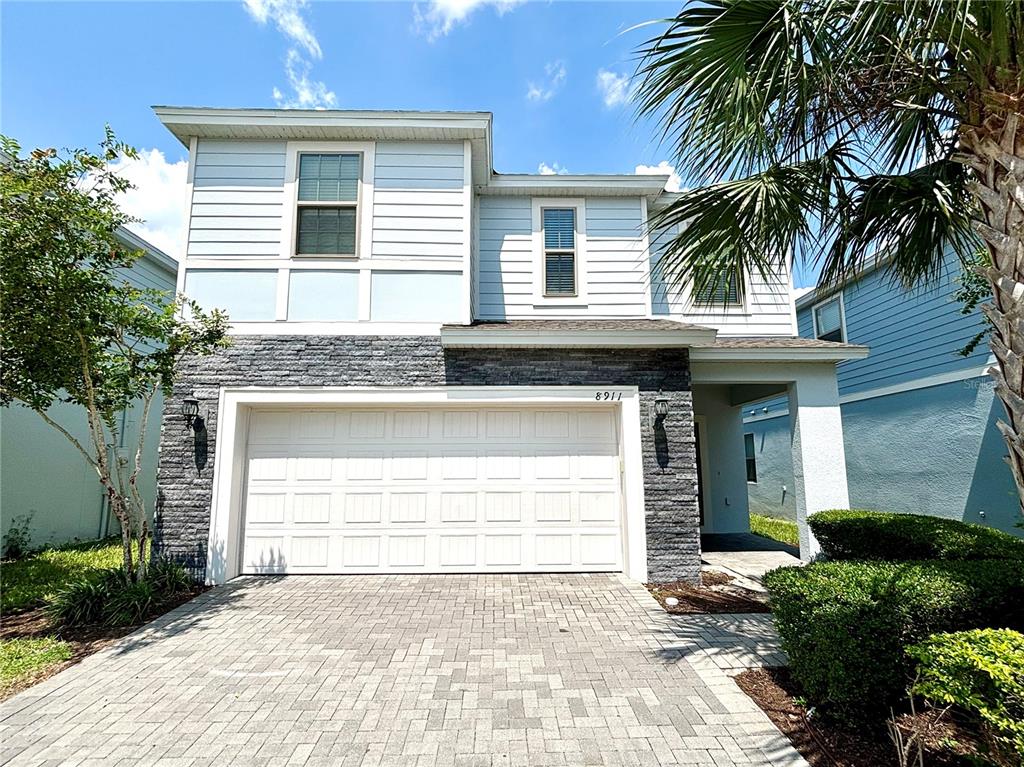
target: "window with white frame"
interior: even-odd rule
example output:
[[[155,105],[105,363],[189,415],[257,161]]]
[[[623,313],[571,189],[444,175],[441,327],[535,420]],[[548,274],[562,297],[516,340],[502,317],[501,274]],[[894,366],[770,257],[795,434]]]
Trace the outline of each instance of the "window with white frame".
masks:
[[[361,155],[357,153],[300,153],[298,157],[297,212],[295,254],[301,256],[356,256],[358,201]]]
[[[693,302],[700,306],[738,306],[742,305],[738,276],[734,273],[729,275],[728,279],[721,279],[693,291]]]
[[[544,295],[550,297],[577,296],[576,209],[571,207],[567,208],[552,208],[542,208],[543,248],[543,277]]]
[[[844,321],[844,313],[841,293],[813,307],[813,314],[815,337],[820,340],[839,342],[846,342],[846,336]]]

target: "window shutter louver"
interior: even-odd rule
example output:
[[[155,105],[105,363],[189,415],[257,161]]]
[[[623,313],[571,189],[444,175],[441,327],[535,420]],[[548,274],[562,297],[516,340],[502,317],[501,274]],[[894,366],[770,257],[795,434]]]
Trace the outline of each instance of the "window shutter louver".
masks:
[[[544,293],[550,296],[571,296],[576,294],[575,208],[551,208],[543,210],[542,217],[544,252]]]

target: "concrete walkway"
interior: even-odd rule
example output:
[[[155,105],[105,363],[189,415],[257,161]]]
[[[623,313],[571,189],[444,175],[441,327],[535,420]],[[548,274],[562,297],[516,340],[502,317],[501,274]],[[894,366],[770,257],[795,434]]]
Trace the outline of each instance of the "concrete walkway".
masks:
[[[251,577],[211,591],[113,646],[0,705],[0,762],[21,765],[428,765],[805,765],[790,744],[716,663],[707,664],[698,620],[665,614],[640,584],[604,575]]]
[[[742,585],[751,588],[760,589],[760,584],[764,574],[770,570],[780,567],[798,566],[802,564],[797,548],[750,533],[737,533],[735,534],[712,534],[702,536],[702,561],[707,564],[745,580]]]

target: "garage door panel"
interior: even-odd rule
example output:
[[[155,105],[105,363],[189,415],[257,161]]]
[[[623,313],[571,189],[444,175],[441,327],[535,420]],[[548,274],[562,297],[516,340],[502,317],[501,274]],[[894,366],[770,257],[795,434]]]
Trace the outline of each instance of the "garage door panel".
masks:
[[[612,409],[534,408],[434,408],[283,411],[253,414],[249,448],[243,572],[414,572],[615,570],[622,569],[621,502],[617,437]]]

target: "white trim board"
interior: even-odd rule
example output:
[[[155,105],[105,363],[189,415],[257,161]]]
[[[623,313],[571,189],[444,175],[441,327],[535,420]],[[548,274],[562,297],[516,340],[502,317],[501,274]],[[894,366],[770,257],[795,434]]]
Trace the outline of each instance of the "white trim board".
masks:
[[[216,436],[213,483],[206,569],[208,583],[222,583],[239,575],[241,562],[242,504],[248,435],[248,415],[253,407],[292,405],[300,407],[350,407],[372,405],[384,407],[425,406],[453,406],[550,405],[612,408],[619,414],[620,454],[622,458],[623,538],[624,574],[642,582],[647,580],[647,567],[639,393],[637,386],[605,388],[590,386],[540,387],[487,387],[439,386],[435,387],[242,387],[220,388],[218,399],[218,418],[220,425]],[[604,400],[602,394],[612,392],[612,399]]]
[[[994,358],[979,370],[975,368],[930,376],[898,384],[842,395],[839,399],[840,405],[948,384],[980,377],[985,378],[989,377],[987,369],[994,362]],[[788,416],[789,412],[787,408],[766,414],[744,417],[744,423],[753,423]]]

